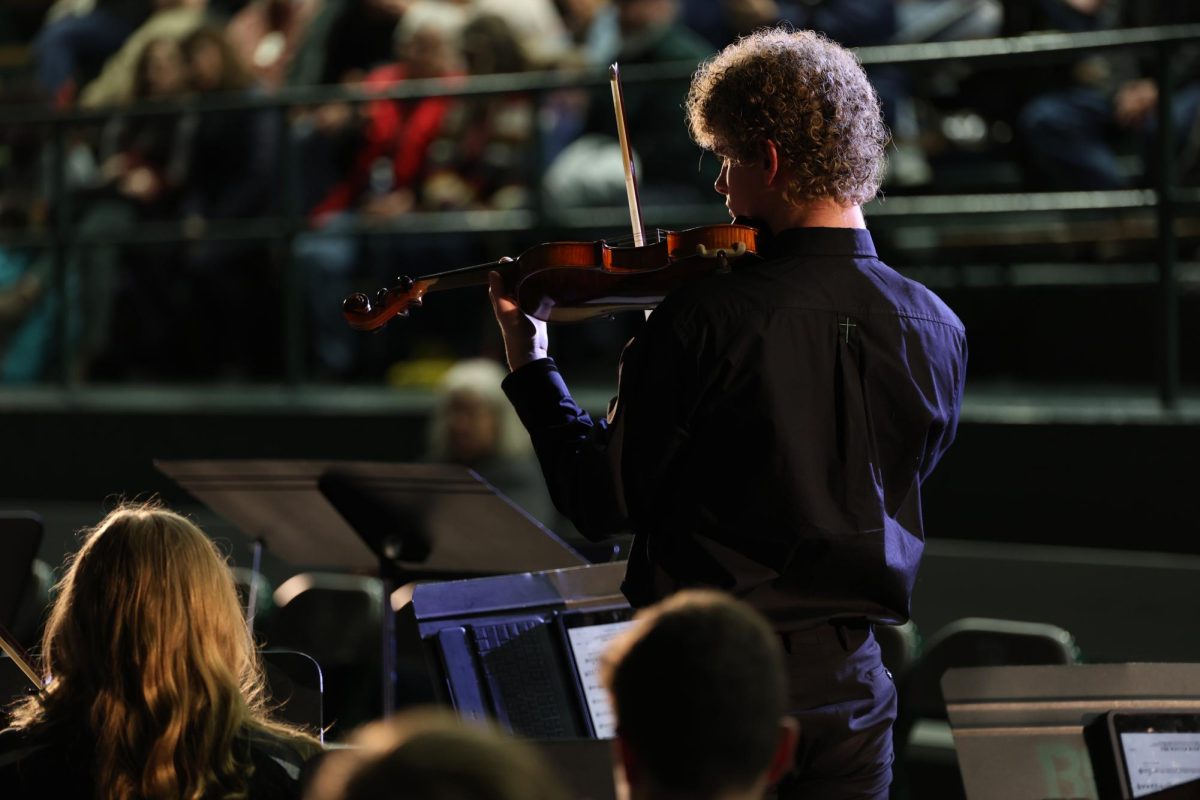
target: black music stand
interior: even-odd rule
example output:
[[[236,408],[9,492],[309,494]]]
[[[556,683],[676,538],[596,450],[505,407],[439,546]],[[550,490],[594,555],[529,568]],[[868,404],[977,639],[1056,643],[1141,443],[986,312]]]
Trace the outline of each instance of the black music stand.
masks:
[[[155,460],[157,468],[252,539],[263,541],[276,555],[294,565],[378,575],[384,581],[383,648],[383,706],[385,715],[395,709],[396,651],[391,592],[399,582],[475,577],[580,566],[588,561],[472,471],[458,465],[306,460],[261,460],[181,461]]]
[[[16,623],[21,602],[32,573],[32,567],[43,538],[43,525],[41,517],[32,512],[24,511],[0,512],[0,625],[11,627]]]

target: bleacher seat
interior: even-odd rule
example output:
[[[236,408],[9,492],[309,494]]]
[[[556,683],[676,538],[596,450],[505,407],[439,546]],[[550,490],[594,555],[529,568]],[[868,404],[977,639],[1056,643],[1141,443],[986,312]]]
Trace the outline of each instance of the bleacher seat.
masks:
[[[275,611],[269,625],[263,628],[269,647],[299,651],[315,659],[324,674],[325,719],[338,733],[380,716],[382,583],[376,578],[336,573],[308,572],[296,575],[280,584],[274,593]]]
[[[1071,633],[1053,624],[985,618],[963,618],[948,624],[931,637],[904,680],[898,681],[899,713],[894,732],[898,779],[894,796],[918,798],[935,796],[947,800],[962,796],[961,780],[941,688],[941,679],[946,670],[957,667],[1007,666],[1079,663],[1079,652]]]

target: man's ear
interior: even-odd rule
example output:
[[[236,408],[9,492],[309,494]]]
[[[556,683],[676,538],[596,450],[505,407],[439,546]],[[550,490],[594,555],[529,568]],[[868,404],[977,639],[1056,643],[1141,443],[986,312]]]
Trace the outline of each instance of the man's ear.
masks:
[[[791,717],[782,717],[779,723],[778,737],[775,751],[772,756],[768,771],[768,784],[773,785],[781,779],[793,768],[795,761],[795,754],[799,733],[798,721]]]
[[[761,164],[764,169],[766,181],[768,185],[772,184],[779,175],[780,167],[780,161],[778,147],[774,141],[769,139],[763,141],[762,148],[762,159]]]

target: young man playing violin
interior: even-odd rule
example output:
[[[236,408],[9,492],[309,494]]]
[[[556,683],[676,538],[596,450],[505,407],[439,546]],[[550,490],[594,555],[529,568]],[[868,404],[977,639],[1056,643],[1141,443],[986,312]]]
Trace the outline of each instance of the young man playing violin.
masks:
[[[495,274],[490,290],[511,370],[504,388],[528,428],[556,505],[590,538],[630,529],[636,534],[622,590],[639,608],[684,587],[715,586],[747,601],[771,619],[789,655],[790,706],[801,728],[795,771],[780,787],[782,798],[886,798],[890,781],[896,693],[873,634],[873,625],[904,623],[923,546],[920,488],[955,436],[965,372],[966,340],[960,320],[932,292],[892,270],[878,259],[860,207],[878,191],[887,137],[876,95],[853,54],[809,31],[765,30],[740,40],[698,68],[686,102],[692,138],[723,159],[715,186],[738,221],[753,221],[763,235],[759,260],[689,283],[666,297],[623,353],[617,398],[606,420],[594,420],[573,401],[549,352],[545,325],[522,314]]]

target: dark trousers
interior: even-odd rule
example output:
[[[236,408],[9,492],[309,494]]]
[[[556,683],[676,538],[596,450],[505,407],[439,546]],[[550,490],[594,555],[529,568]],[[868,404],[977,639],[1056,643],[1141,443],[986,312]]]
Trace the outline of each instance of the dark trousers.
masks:
[[[780,634],[785,648],[789,685],[789,709],[800,725],[795,768],[777,787],[780,800],[887,800],[893,761],[892,726],[896,716],[896,693],[890,672],[881,663],[880,650],[869,625],[847,626],[828,625],[809,630]]]

